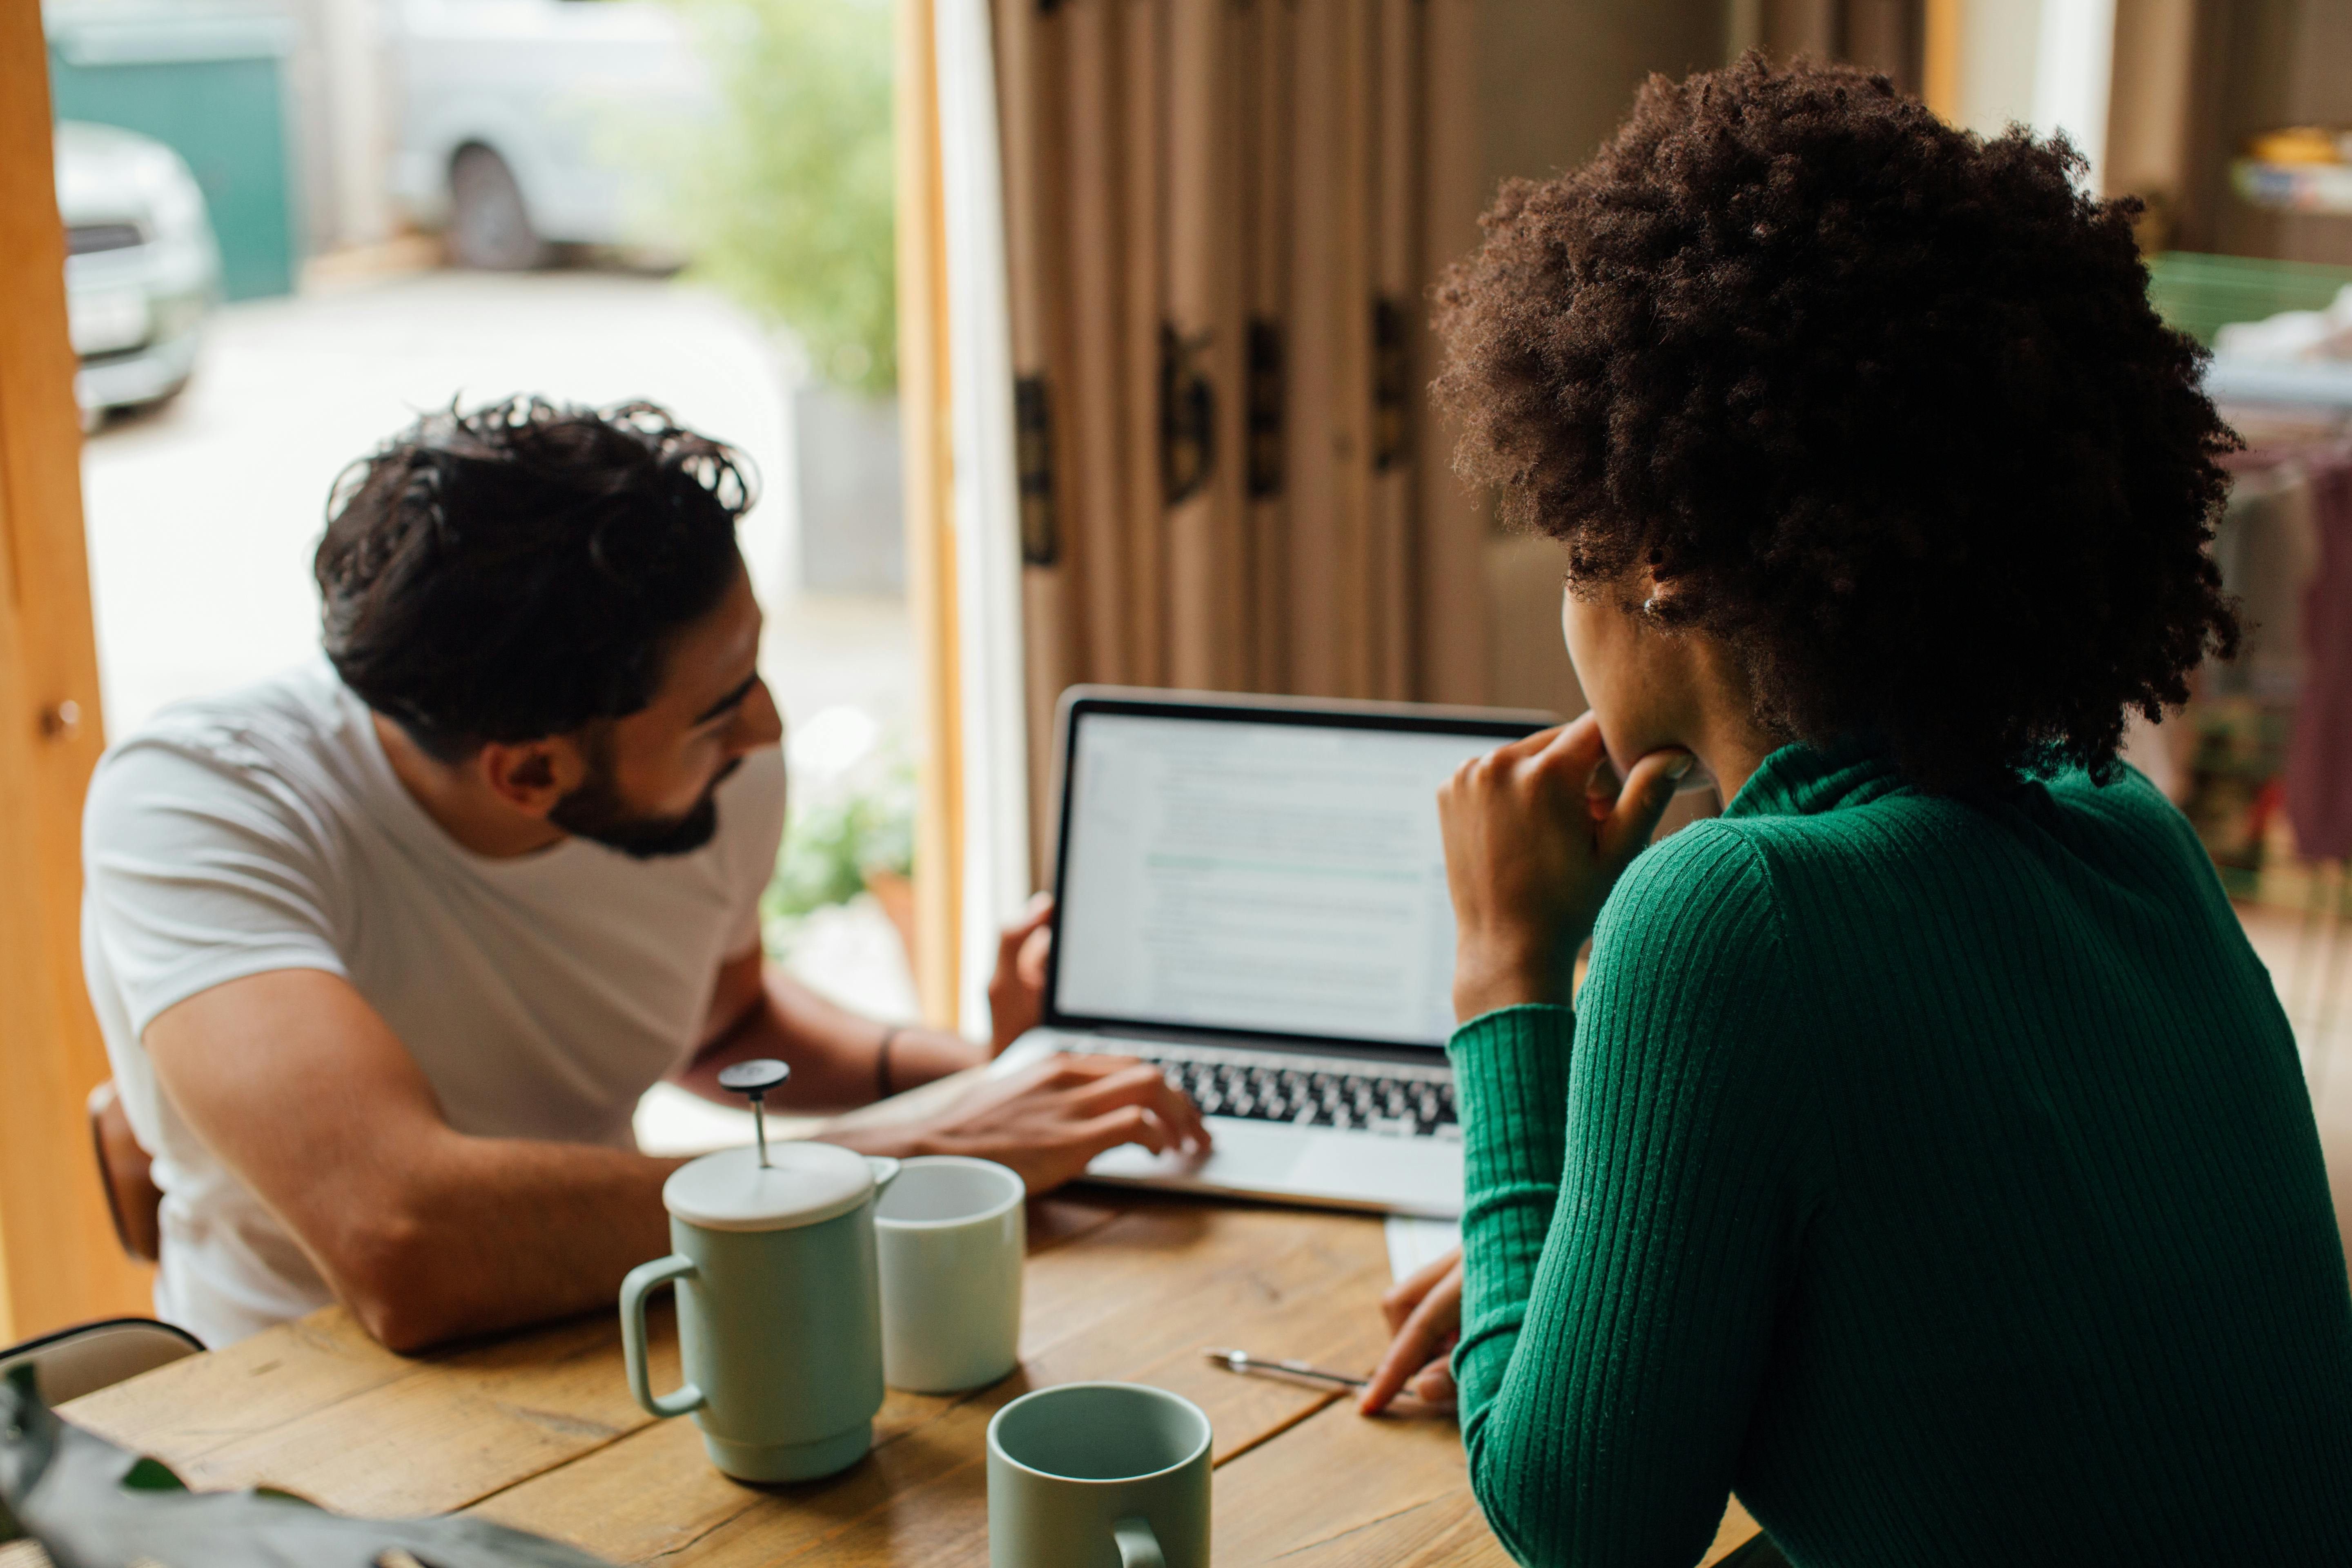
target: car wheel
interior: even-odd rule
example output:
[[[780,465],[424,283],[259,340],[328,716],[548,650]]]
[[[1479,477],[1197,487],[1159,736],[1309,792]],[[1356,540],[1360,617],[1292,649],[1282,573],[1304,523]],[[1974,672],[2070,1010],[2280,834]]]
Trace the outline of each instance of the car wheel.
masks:
[[[451,259],[459,267],[487,270],[526,270],[541,263],[547,247],[533,229],[521,191],[504,158],[488,147],[473,145],[461,149],[453,162],[451,173],[451,214],[446,238]]]

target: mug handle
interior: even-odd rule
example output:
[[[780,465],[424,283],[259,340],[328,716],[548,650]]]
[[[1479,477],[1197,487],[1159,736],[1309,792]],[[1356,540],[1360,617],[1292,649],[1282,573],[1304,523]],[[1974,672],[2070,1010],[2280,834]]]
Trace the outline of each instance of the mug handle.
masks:
[[[688,1382],[668,1394],[656,1395],[651,1391],[646,1350],[646,1300],[660,1285],[697,1274],[696,1264],[685,1256],[674,1255],[638,1266],[624,1279],[619,1300],[625,1372],[630,1392],[644,1409],[659,1418],[685,1415],[701,1407],[708,1399],[698,1386]]]
[[[1165,1559],[1150,1523],[1142,1517],[1128,1517],[1117,1521],[1113,1527],[1113,1538],[1120,1557],[1121,1568],[1165,1568]]]

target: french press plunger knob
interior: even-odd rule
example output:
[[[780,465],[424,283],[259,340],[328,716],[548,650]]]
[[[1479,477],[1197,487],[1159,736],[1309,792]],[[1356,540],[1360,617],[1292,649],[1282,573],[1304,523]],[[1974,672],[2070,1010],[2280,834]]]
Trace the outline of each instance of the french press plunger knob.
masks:
[[[756,1058],[730,1065],[717,1075],[720,1088],[747,1095],[755,1121],[759,1166],[767,1169],[770,1164],[764,1122],[764,1095],[785,1083],[791,1070],[785,1062],[771,1058]]]

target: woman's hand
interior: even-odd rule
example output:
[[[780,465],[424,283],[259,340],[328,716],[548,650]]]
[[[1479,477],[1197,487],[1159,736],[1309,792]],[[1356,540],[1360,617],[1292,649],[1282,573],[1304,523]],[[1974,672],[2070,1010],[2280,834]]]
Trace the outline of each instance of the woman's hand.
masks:
[[[1653,752],[1634,763],[1621,790],[1608,794],[1599,773],[1606,756],[1597,717],[1590,712],[1569,724],[1530,736],[1466,763],[1439,792],[1438,806],[1458,934],[1454,1003],[1461,1022],[1505,1005],[1564,1001],[1573,960],[1617,877],[1647,842],[1695,757],[1681,749]]]
[[[1052,936],[1050,921],[1055,901],[1049,893],[1037,893],[1021,917],[1002,931],[996,967],[988,987],[992,1028],[990,1059],[1003,1053],[1021,1036],[1041,1021],[1046,964]]]
[[[1360,1411],[1367,1415],[1381,1413],[1401,1391],[1432,1405],[1452,1405],[1457,1393],[1445,1355],[1459,1337],[1463,1278],[1461,1253],[1458,1247],[1399,1281],[1381,1302],[1393,1337],[1391,1344],[1360,1398]]]

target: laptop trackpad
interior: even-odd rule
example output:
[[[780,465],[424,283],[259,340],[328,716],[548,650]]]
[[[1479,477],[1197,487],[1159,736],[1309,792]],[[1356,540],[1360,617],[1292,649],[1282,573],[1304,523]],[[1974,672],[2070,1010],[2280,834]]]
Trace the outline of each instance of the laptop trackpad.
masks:
[[[1157,1155],[1139,1145],[1129,1144],[1105,1152],[1089,1163],[1090,1175],[1129,1180],[1176,1177],[1237,1184],[1287,1183],[1315,1142],[1313,1135],[1276,1126],[1221,1119],[1213,1130],[1214,1146],[1205,1161],[1172,1154]]]

